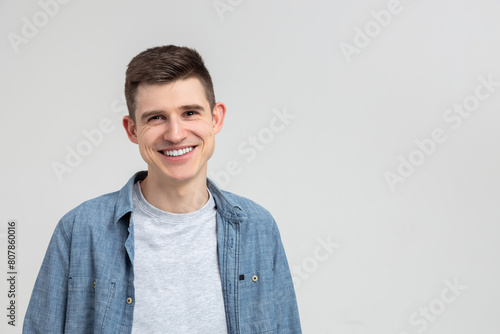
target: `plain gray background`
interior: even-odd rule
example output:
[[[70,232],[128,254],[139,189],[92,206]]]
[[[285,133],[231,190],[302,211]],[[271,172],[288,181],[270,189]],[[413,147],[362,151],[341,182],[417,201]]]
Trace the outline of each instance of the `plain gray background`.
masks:
[[[0,246],[6,255],[7,219],[18,220],[18,327],[7,326],[6,309],[1,313],[1,333],[19,333],[31,291],[53,229],[62,215],[86,199],[120,189],[134,172],[146,168],[135,145],[128,141],[120,121],[126,111],[122,96],[125,68],[132,57],[148,47],[171,44],[195,47],[204,57],[213,78],[217,100],[226,103],[228,111],[223,131],[216,136],[216,151],[209,164],[209,174],[225,189],[251,198],[269,209],[277,220],[294,277],[304,333],[331,334],[497,333],[498,329],[500,271],[498,266],[500,158],[499,148],[500,70],[500,2],[492,0],[464,1],[397,0],[371,1],[253,1],[231,0],[145,1],[23,1],[5,0],[0,2],[2,109],[0,127],[2,191],[0,195]],[[0,280],[0,305],[7,305],[7,282]],[[86,153],[69,166],[66,160],[72,150]],[[54,171],[54,165],[68,167],[62,175]],[[3,255],[1,267],[6,274],[6,259]]]

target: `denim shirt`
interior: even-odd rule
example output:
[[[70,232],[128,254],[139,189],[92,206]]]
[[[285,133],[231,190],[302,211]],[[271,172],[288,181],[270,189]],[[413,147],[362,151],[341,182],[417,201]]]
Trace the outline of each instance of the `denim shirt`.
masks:
[[[134,289],[134,226],[130,216],[133,209],[132,194],[133,184],[147,176],[147,172],[143,171],[134,175],[120,191],[104,195],[85,202],[69,212],[58,223],[50,242],[34,287],[24,322],[23,333],[131,333],[135,300]],[[241,334],[292,334],[301,333],[299,316],[293,284],[284,250],[276,223],[268,211],[250,200],[219,189],[207,178],[207,185],[215,199],[217,210],[217,233],[218,255],[228,333]]]

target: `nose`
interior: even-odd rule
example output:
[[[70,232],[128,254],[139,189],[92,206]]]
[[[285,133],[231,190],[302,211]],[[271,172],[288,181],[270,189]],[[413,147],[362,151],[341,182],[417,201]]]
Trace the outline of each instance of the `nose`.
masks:
[[[165,124],[166,127],[164,133],[164,139],[173,143],[178,143],[182,141],[186,136],[186,132],[182,123],[182,121],[174,117],[172,117]]]

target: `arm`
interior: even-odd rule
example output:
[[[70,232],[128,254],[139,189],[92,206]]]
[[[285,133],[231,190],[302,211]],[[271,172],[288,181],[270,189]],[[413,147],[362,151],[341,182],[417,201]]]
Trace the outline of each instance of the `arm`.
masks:
[[[274,236],[276,241],[275,266],[275,282],[280,282],[275,284],[275,300],[276,314],[278,325],[278,333],[283,334],[298,334],[302,333],[301,330],[298,308],[293,283],[284,248],[281,239],[279,231],[275,222],[274,227]]]
[[[36,281],[34,287],[24,321],[23,328],[23,333],[27,334],[38,333],[63,333],[65,321],[67,291],[69,260],[69,238],[61,221],[57,226],[50,241],[48,248]]]

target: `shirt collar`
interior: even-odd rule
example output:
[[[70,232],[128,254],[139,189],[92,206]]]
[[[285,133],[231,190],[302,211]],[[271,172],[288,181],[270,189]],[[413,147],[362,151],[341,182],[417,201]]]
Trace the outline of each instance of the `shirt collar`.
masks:
[[[127,214],[130,219],[130,215],[133,210],[133,186],[136,182],[141,181],[145,179],[147,175],[147,171],[140,171],[133,175],[118,193],[118,198],[115,207],[115,211],[114,220],[115,224]]]
[[[207,186],[214,198],[217,208],[217,212],[226,218],[237,222],[245,220],[247,217],[245,213],[241,208],[241,207],[234,203],[225,192],[218,188],[214,182],[207,178]],[[118,193],[118,198],[115,207],[115,211],[114,220],[115,224],[120,220],[126,216],[130,217],[133,210],[133,200],[132,196],[133,192],[133,186],[136,182],[144,180],[149,172],[145,171],[139,171],[131,177]]]

